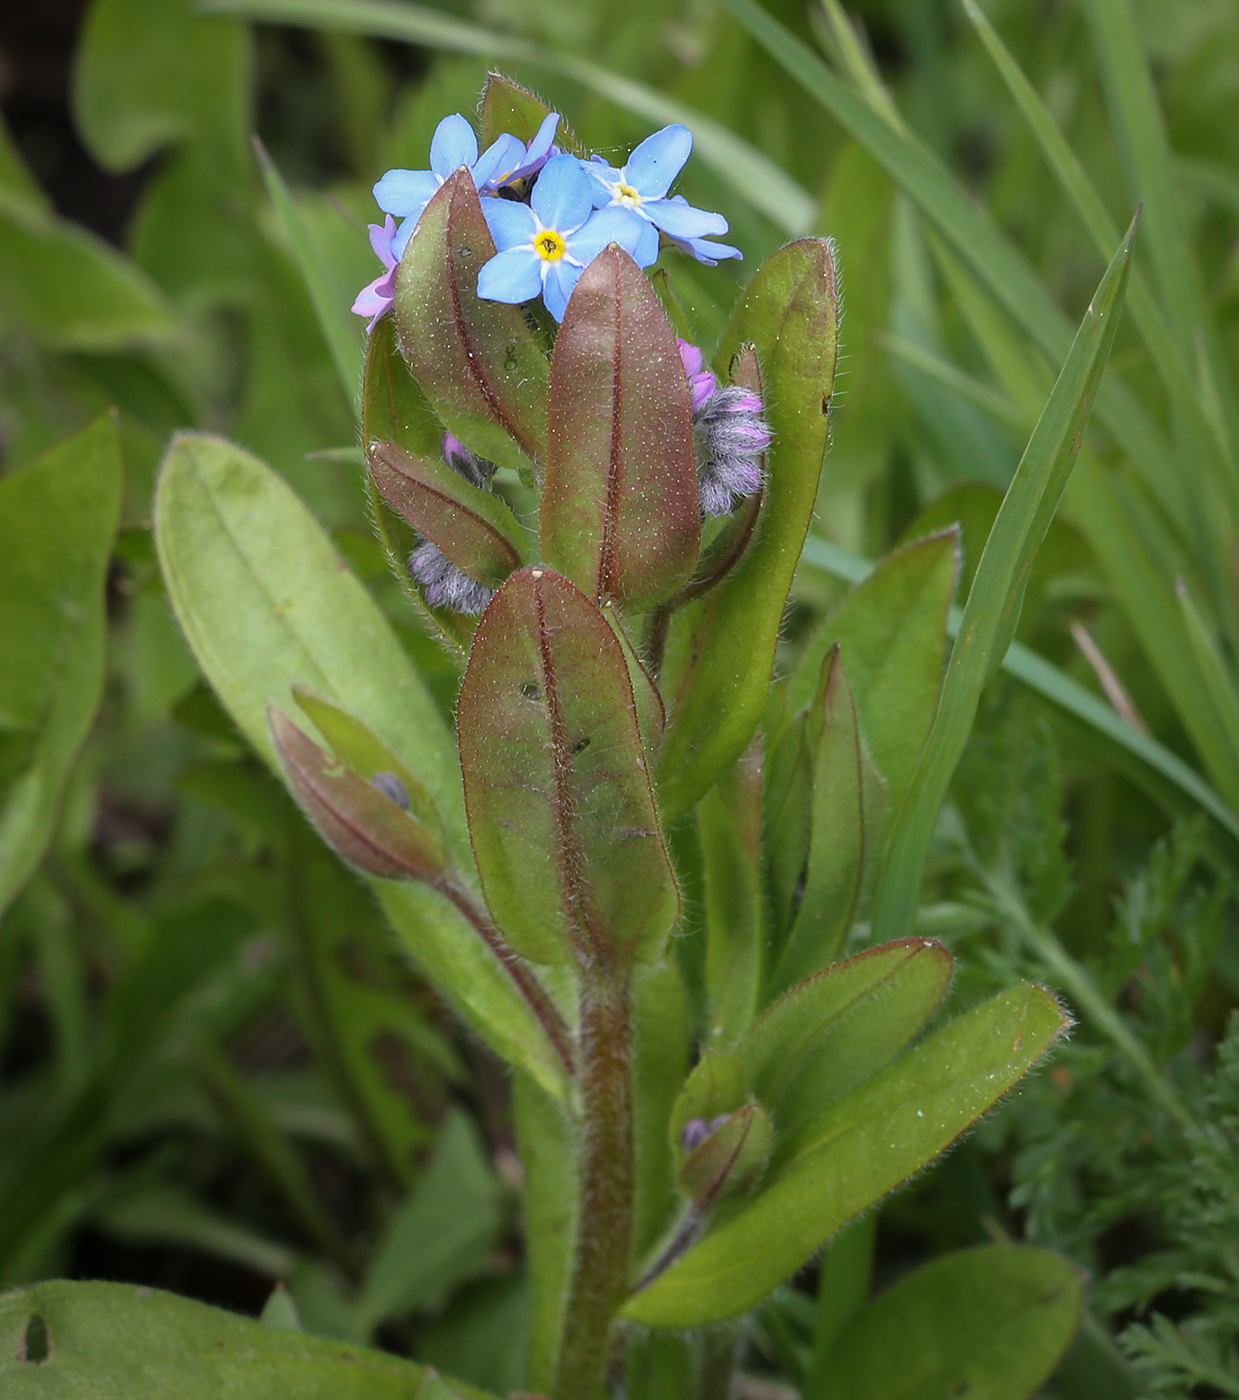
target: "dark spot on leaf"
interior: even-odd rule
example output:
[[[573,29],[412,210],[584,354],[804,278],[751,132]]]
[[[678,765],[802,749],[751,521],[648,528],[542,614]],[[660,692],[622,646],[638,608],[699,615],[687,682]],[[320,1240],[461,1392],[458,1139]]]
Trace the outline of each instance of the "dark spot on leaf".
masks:
[[[963,1380],[954,1387],[951,1392],[952,1400],[958,1400],[958,1397],[962,1397],[966,1396],[971,1392],[972,1388],[971,1382],[967,1380]]]
[[[531,681],[521,686],[521,692],[525,697],[535,701],[541,699],[541,693],[540,688],[535,682]]]
[[[33,1364],[41,1364],[47,1361],[51,1352],[50,1332],[45,1320],[39,1314],[32,1314],[28,1321],[19,1354],[19,1360]]]
[[[579,754],[589,747],[591,740],[589,736],[583,736],[573,745],[572,752],[574,756]]]
[[[823,416],[829,416],[831,407],[832,397],[828,395],[822,399],[822,409],[821,409]]]

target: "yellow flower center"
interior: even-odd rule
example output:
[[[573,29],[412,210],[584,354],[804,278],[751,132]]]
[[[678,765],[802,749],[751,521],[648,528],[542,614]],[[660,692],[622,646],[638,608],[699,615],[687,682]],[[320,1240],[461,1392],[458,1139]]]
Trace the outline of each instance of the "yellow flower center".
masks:
[[[561,234],[551,228],[538,232],[533,240],[535,250],[542,259],[549,261],[554,261],[563,257],[566,249],[565,241]]]
[[[643,197],[636,188],[620,181],[612,187],[613,196],[617,202],[626,207],[635,209],[639,207],[643,201]]]

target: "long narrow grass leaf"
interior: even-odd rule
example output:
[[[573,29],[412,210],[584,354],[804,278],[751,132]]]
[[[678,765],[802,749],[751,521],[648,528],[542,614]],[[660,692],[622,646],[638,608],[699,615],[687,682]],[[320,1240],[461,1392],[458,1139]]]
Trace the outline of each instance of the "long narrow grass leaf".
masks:
[[[1015,629],[1029,568],[1065,489],[1114,339],[1125,288],[1135,232],[1134,222],[1101,282],[998,513],[981,558],[948,667],[938,714],[906,799],[895,820],[886,862],[875,901],[873,928],[879,942],[911,927],[925,860],[939,810],[971,729],[982,688],[1005,654]]]
[[[262,143],[255,138],[255,149],[276,215],[310,296],[318,323],[329,350],[347,402],[354,407],[358,396],[361,374],[362,348],[358,322],[350,327],[345,314],[346,299],[334,282],[287,185]]]

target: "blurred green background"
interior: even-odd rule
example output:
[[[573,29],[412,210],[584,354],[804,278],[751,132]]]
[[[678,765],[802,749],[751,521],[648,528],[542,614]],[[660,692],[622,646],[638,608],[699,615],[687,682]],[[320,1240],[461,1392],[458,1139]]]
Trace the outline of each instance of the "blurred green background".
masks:
[[[960,998],[1029,974],[1063,991],[1082,1024],[1069,1048],[967,1143],[884,1210],[879,1228],[879,1286],[940,1251],[989,1238],[1026,1238],[1064,1250],[1093,1273],[1092,1315],[1048,1392],[1059,1396],[1238,1395],[1239,1046],[1225,1034],[1239,991],[1232,881],[1239,844],[1237,341],[1239,326],[1239,8],[1230,0],[989,0],[991,29],[953,0],[810,0],[485,0],[421,7],[396,0],[43,0],[0,15],[0,567],[10,551],[49,600],[36,623],[0,594],[0,803],[37,770],[54,798],[39,842],[0,826],[0,1287],[54,1275],[139,1280],[254,1313],[283,1280],[311,1331],[377,1341],[497,1390],[518,1386],[523,1297],[508,1084],[402,959],[376,912],[249,755],[199,677],[168,610],[149,532],[151,484],[171,432],[220,431],[266,458],[303,496],[380,599],[447,710],[459,678],[390,581],[365,515],[352,406],[363,332],[346,307],[377,271],[365,234],[372,182],[390,166],[422,167],[433,127],[448,111],[472,112],[490,66],[541,92],[594,150],[620,153],[665,121],[686,120],[698,137],[683,193],[727,215],[745,263],[674,265],[671,286],[707,347],[748,271],[790,236],[819,231],[837,239],[846,305],[843,372],[816,524],[785,627],[789,649],[867,558],[957,519],[964,525],[965,581],[1101,267],[1143,197],[1139,271],[1085,455],[1029,582],[1019,641],[1054,669],[995,680],[945,814],[918,922],[961,956]],[[114,544],[91,495],[23,496],[21,468],[116,407],[127,478]],[[748,1372],[794,1388],[807,1373],[816,1276],[810,1269],[756,1318]],[[99,704],[57,740],[58,682],[93,577],[106,579]],[[692,831],[678,840],[692,893]]]

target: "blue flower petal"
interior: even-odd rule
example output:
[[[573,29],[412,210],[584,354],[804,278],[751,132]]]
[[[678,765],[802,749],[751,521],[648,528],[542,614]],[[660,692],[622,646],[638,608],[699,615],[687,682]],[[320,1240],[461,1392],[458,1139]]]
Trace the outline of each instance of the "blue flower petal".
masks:
[[[431,171],[415,171],[403,169],[395,169],[387,172],[373,187],[373,193],[380,210],[401,217],[407,217],[416,213],[420,213],[439,186],[440,182]]]
[[[539,294],[542,284],[539,258],[530,245],[526,248],[512,248],[498,253],[484,264],[478,275],[477,294],[480,298],[515,304],[533,299]]]
[[[478,190],[488,184],[499,184],[521,165],[525,158],[525,146],[519,139],[509,133],[502,133],[480,157],[472,168],[473,177]]]
[[[531,195],[531,204],[535,213],[545,226],[566,234],[580,227],[589,218],[592,207],[593,193],[592,183],[582,170],[576,157],[566,154],[552,158],[543,168]]]
[[[692,146],[692,136],[687,127],[679,123],[665,127],[644,140],[634,149],[627,162],[624,171],[627,181],[647,199],[663,198],[688,159]]]
[[[674,239],[675,245],[702,263],[711,266],[717,265],[719,259],[743,259],[743,253],[735,247],[705,239],[691,238],[689,239]]]
[[[536,220],[531,210],[524,204],[502,198],[487,198],[482,201],[482,208],[497,248],[501,251],[520,245],[530,245],[537,227]]]
[[[462,166],[472,166],[478,159],[478,149],[476,136],[469,122],[461,114],[451,114],[439,123],[432,139],[430,151],[431,170],[444,179]]]
[[[393,256],[398,260],[402,257],[420,218],[422,210],[418,210],[414,215],[403,220],[392,239],[391,248]]]
[[[567,303],[583,269],[561,259],[548,264],[543,285],[543,299],[548,310],[556,321],[562,321]]]
[[[531,164],[541,161],[549,152],[554,140],[561,114],[551,112],[545,117],[533,139],[528,146],[525,157],[525,164]]]
[[[580,230],[567,240],[567,250],[574,259],[586,266],[606,247],[614,242],[624,249],[642,266],[648,266],[657,258],[658,236],[654,227],[628,209],[614,205],[594,213]],[[653,256],[644,263],[638,252],[648,252],[648,243],[653,240]]]
[[[653,223],[673,237],[691,239],[728,232],[728,222],[722,215],[698,209],[680,200],[646,200],[641,209]]]

